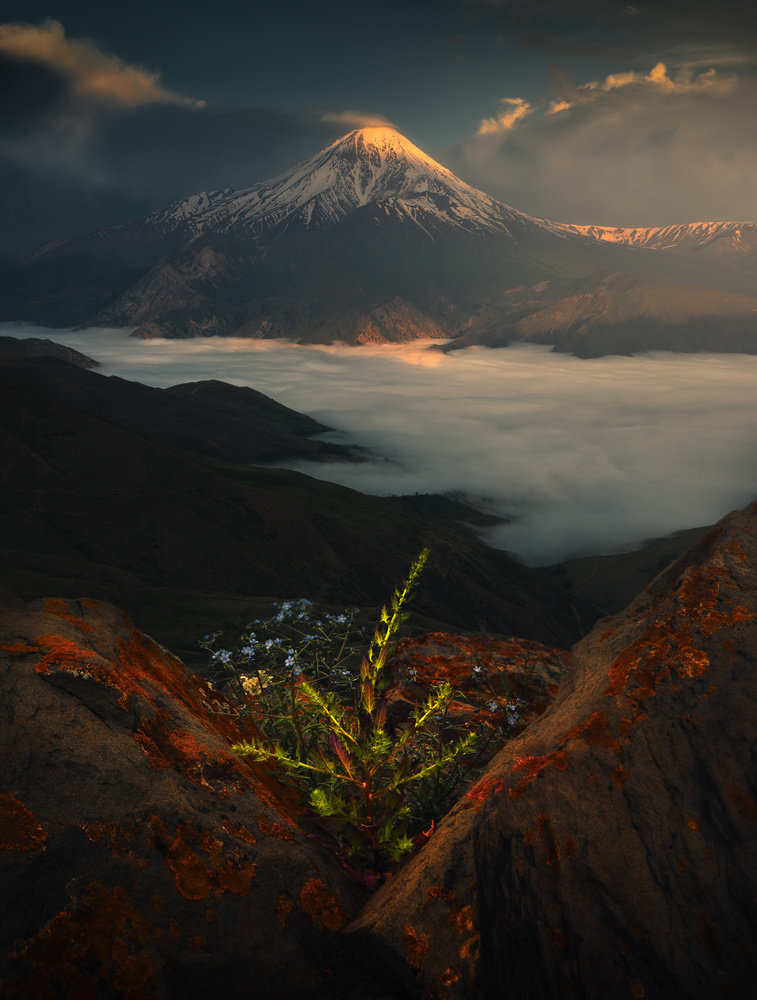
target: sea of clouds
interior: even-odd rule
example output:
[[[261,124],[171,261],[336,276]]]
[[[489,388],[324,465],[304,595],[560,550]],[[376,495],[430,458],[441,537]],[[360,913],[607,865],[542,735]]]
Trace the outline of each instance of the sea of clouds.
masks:
[[[514,553],[530,565],[547,565],[573,556],[621,551],[676,530],[708,524],[757,498],[757,356],[663,353],[585,360],[550,352],[549,348],[520,345],[504,349],[473,348],[445,355],[424,343],[359,348],[302,346],[288,342],[217,338],[182,341],[137,340],[120,330],[61,331],[2,324],[0,334],[47,337],[90,355],[101,363],[99,372],[162,387],[207,378],[250,386],[295,409],[312,416],[340,433],[332,439],[358,444],[376,457],[362,464],[289,463],[309,475],[374,494],[452,493],[510,521],[485,532],[485,542]]]

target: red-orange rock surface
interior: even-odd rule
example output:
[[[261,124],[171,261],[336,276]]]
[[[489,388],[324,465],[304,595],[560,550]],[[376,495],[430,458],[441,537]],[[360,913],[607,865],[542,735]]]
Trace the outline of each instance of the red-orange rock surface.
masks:
[[[347,932],[361,952],[368,950],[411,996],[437,1000],[511,997],[515,1000],[751,1000],[757,993],[757,507],[733,514],[656,579],[626,612],[602,621],[575,649],[554,704],[494,758],[486,774],[448,814],[423,850],[375,895]]]
[[[219,995],[299,1000],[320,996],[346,997],[356,976],[340,949],[338,932],[366,898],[335,861],[298,829],[293,802],[272,779],[231,752],[229,744],[241,734],[225,700],[197,678],[188,678],[180,662],[139,632],[119,610],[93,600],[47,600],[28,607],[6,596],[0,603],[0,953],[0,995],[11,1000],[44,1000],[57,997],[139,1000],[190,1000]],[[329,993],[334,980],[342,992]]]
[[[511,734],[544,712],[556,695],[559,683],[570,659],[569,652],[533,641],[515,638],[502,640],[487,636],[461,636],[444,633],[429,633],[416,638],[401,640],[388,666],[391,682],[387,692],[390,709],[400,720],[439,683],[450,682],[457,699],[451,703],[450,716],[467,720],[475,711],[494,723],[502,722]]]

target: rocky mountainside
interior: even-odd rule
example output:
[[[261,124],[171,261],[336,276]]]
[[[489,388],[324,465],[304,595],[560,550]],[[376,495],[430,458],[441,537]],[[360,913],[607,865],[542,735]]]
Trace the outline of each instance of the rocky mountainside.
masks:
[[[468,186],[392,128],[358,129],[277,178],[244,190],[196,194],[132,224],[93,233],[42,249],[22,263],[5,263],[0,271],[0,320],[23,319],[50,325],[134,326],[138,337],[182,338],[199,336],[290,337],[305,342],[402,342],[414,339],[456,339],[461,346],[477,342],[498,346],[514,339],[540,339],[589,356],[654,348],[754,351],[757,347],[757,273],[752,224],[719,223],[640,230],[618,230],[558,224],[528,216]],[[601,286],[609,280],[635,285],[639,294],[618,298],[608,310]],[[582,328],[600,312],[608,329],[586,341]],[[655,302],[655,321],[646,321],[648,301]]]
[[[123,612],[93,597],[25,602],[0,589],[0,888],[0,994],[12,1000],[62,995],[124,1000],[203,1000],[221,985],[226,993],[289,1000],[556,1000],[752,999],[757,938],[757,791],[754,714],[757,697],[757,505],[732,514],[666,570],[623,612],[600,623],[571,653],[529,642],[435,633],[404,642],[389,667],[391,704],[408,704],[442,678],[478,698],[482,672],[530,702],[521,732],[508,740],[503,731],[486,773],[469,782],[448,814],[417,842],[415,852],[372,896],[309,830],[296,792],[273,773],[230,750],[252,730],[221,692],[186,671],[179,660],[141,632]]]
[[[613,272],[574,282],[556,296],[522,294],[504,308],[498,324],[491,309],[484,322],[475,319],[456,339],[438,348],[446,353],[476,344],[492,347],[505,346],[514,341],[554,345],[555,350],[588,359],[613,354],[628,355],[653,349],[680,352],[707,351],[749,353],[757,352],[757,297],[725,292],[718,288],[704,287],[626,272]]]
[[[370,954],[404,997],[467,1000],[509,996],[531,1000],[605,1000],[609,997],[696,1000],[720,995],[745,1000],[752,996],[757,945],[757,777],[755,767],[757,596],[757,503],[733,513],[665,571],[620,614],[602,621],[575,648],[553,704],[495,757],[484,776],[455,805],[421,852],[377,892],[346,932],[359,953]]]

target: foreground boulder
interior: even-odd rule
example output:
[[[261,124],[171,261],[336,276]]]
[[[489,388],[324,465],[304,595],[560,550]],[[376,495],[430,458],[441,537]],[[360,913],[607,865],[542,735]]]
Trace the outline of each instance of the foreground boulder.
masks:
[[[410,996],[441,1000],[512,997],[518,1000],[707,1000],[718,997],[746,1000],[756,995],[757,965],[757,504],[732,514],[658,577],[626,612],[604,620],[573,650],[573,659],[551,707],[493,759],[488,771],[445,818],[424,849],[374,896],[346,934],[363,954],[368,951]]]
[[[0,995],[15,1000],[61,997],[192,1000],[221,994],[297,1000],[322,996],[337,1000],[348,995],[360,978],[341,952],[339,932],[366,898],[328,853],[305,836],[295,821],[296,800],[257,767],[231,753],[229,743],[243,735],[227,701],[200,679],[188,677],[179,661],[136,630],[123,613],[97,601],[46,600],[28,606],[5,595],[0,624]]]
[[[512,735],[542,714],[555,697],[559,683],[569,663],[570,655],[567,651],[529,640],[514,638],[503,640],[488,636],[462,636],[438,632],[400,640],[388,666],[390,682],[386,695],[392,717],[403,722],[416,705],[423,702],[433,688],[442,682],[450,682],[455,694],[448,711],[448,718],[454,722],[473,722],[477,716]]]

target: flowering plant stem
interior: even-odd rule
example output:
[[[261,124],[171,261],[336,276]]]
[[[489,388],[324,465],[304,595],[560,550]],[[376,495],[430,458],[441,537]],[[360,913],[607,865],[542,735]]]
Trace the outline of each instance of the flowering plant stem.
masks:
[[[225,672],[231,672],[243,694],[241,711],[251,714],[260,735],[234,745],[234,751],[287,773],[304,795],[321,831],[328,834],[352,863],[381,877],[414,846],[412,836],[421,833],[428,820],[428,802],[439,803],[457,786],[464,771],[464,761],[474,758],[482,735],[473,728],[461,733],[450,728],[447,714],[454,690],[446,681],[431,689],[402,727],[395,728],[389,716],[385,694],[389,679],[385,668],[394,650],[399,629],[408,616],[405,608],[429,556],[425,548],[411,566],[406,580],[394,591],[387,609],[385,605],[358,670],[353,665],[358,649],[352,613],[315,619],[310,601],[284,602],[275,617],[255,624],[261,630],[279,631],[275,638],[259,639],[254,631],[242,637],[246,645],[235,654],[227,650],[213,651],[213,662]],[[288,621],[288,639],[280,638],[281,624]],[[206,638],[206,648],[212,651],[216,636]]]

